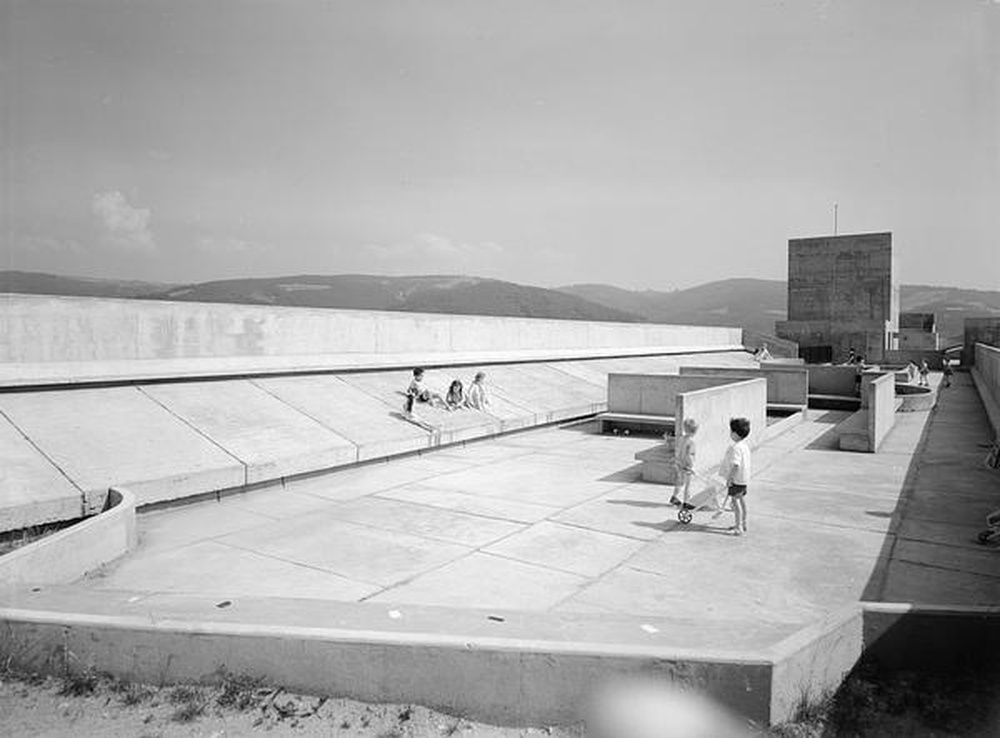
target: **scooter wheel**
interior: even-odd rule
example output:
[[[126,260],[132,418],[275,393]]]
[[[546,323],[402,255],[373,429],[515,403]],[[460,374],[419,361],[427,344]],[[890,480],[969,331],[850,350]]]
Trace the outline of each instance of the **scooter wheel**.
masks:
[[[686,524],[690,523],[693,518],[692,513],[688,510],[683,509],[678,511],[678,519],[681,523]]]
[[[978,534],[978,539],[979,543],[984,544],[988,543],[993,534],[993,530],[984,530]]]

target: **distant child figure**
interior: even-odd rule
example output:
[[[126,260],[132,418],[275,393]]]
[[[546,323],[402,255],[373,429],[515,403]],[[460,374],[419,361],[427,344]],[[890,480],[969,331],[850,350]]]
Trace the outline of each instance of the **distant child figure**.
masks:
[[[729,424],[733,443],[728,449],[722,465],[722,471],[728,485],[728,496],[732,498],[736,524],[730,529],[730,533],[737,536],[742,535],[747,531],[747,516],[746,497],[748,485],[751,475],[751,453],[747,441],[751,428],[750,421],[745,418],[732,418]]]
[[[929,367],[927,363],[926,359],[922,359],[920,364],[919,371],[920,378],[919,385],[922,386],[929,386],[928,376],[929,372]]]
[[[462,381],[455,379],[450,384],[445,400],[449,410],[457,410],[462,408],[465,403]]]
[[[694,437],[698,429],[698,423],[692,418],[688,418],[683,421],[682,434],[677,440],[676,451],[677,476],[675,490],[670,500],[670,505],[681,506],[685,509],[689,509],[693,507],[689,502],[689,490],[696,457],[696,443]],[[681,492],[681,499],[678,498],[678,492]]]
[[[915,383],[918,378],[918,369],[916,365],[911,360],[907,365],[906,369],[907,375],[907,379],[908,383]]]
[[[486,374],[480,370],[475,376],[466,395],[466,405],[471,408],[482,411],[484,411],[490,406],[490,399],[485,384]]]
[[[950,387],[953,374],[953,371],[949,359],[945,358],[944,360],[943,377],[942,387]]]
[[[412,412],[413,402],[421,402],[440,407],[447,407],[443,399],[437,394],[423,387],[422,383],[424,375],[424,369],[420,368],[413,369],[411,382],[406,392],[408,412]]]

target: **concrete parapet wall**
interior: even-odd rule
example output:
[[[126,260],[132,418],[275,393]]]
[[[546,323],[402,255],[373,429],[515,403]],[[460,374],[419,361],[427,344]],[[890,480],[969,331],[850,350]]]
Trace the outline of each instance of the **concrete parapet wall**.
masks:
[[[904,365],[911,362],[919,366],[922,360],[926,360],[930,369],[939,370],[943,369],[943,351],[932,349],[900,349],[886,351],[883,363],[893,365]]]
[[[770,354],[774,357],[781,358],[798,358],[798,344],[793,341],[783,339],[775,335],[753,331],[743,328],[743,344],[747,349],[754,351],[766,345]]]
[[[767,382],[767,399],[769,404],[793,405],[805,407],[808,401],[808,371],[804,366],[763,363],[759,369],[732,367],[684,366],[680,368],[680,375],[724,376],[737,379],[764,378]]]
[[[975,364],[972,370],[973,377],[996,436],[1000,437],[1000,348],[979,343],[975,345]]]
[[[689,418],[696,420],[699,426],[696,438],[697,442],[696,471],[703,472],[712,471],[718,467],[732,442],[729,427],[730,418],[747,417],[751,422],[750,446],[755,447],[763,441],[767,428],[766,408],[767,402],[767,383],[764,378],[732,382],[719,386],[684,392],[677,396],[677,423],[679,428]]]
[[[847,396],[858,396],[857,378],[861,370],[859,367],[850,365],[809,365],[808,370],[808,394]]]
[[[734,328],[530,319],[524,318],[302,308],[245,305],[6,294],[0,297],[0,363],[123,361],[194,358],[302,356],[359,354],[375,358],[403,354],[423,356],[425,360],[465,352],[499,355],[511,351],[574,352],[581,358],[591,351],[682,348],[731,349],[741,345],[741,330]]]
[[[132,550],[137,542],[134,496],[126,489],[116,488],[109,493],[108,509],[65,529],[36,540],[0,557],[0,589],[9,591],[27,584],[36,585],[61,584],[74,581]]]
[[[885,438],[894,426],[896,413],[895,378],[893,374],[884,374],[869,381],[866,386],[866,394],[868,405],[868,428],[869,450],[873,452],[877,452]]]
[[[609,412],[627,413],[674,417],[676,413],[678,395],[683,392],[731,383],[733,378],[722,376],[697,376],[673,374],[625,374],[613,373],[608,375],[607,403]]]
[[[153,623],[147,618],[45,613],[0,609],[0,649],[14,665],[44,673],[63,669],[67,652],[74,654],[72,668],[87,668],[133,680],[160,683],[218,681],[220,666],[232,674],[251,675],[293,691],[351,698],[368,702],[415,703],[471,719],[506,726],[538,726],[577,723],[593,690],[615,675],[645,673],[700,689],[750,719],[766,724],[770,721],[771,669],[766,654],[698,654],[682,649],[631,647],[620,644],[596,644],[338,630],[332,628],[254,625],[229,623],[161,621]]]

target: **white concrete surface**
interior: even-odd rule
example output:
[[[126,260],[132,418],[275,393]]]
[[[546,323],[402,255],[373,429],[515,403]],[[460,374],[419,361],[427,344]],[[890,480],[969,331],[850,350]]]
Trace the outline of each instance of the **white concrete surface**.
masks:
[[[25,393],[0,394],[0,410],[50,459],[84,492],[87,510],[94,511],[101,509],[110,486],[125,486],[143,503],[176,498],[208,491],[244,485],[245,467],[236,459],[136,388],[109,388]]]
[[[34,446],[4,417],[0,416],[0,513],[0,532],[16,530],[30,526],[78,518],[85,512],[82,492],[61,473],[59,469]]]
[[[148,385],[139,389],[244,464],[248,484],[354,463],[358,460],[357,447],[351,442],[248,380]]]

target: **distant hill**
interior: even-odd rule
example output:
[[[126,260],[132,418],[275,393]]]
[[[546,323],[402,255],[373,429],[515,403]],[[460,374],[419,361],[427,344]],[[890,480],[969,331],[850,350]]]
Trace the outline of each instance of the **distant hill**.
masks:
[[[78,277],[68,277],[36,272],[12,271],[0,271],[0,292],[121,298],[135,298],[168,289],[173,286],[166,283]]]
[[[27,293],[259,304],[327,308],[366,309],[589,320],[738,326],[762,333],[773,333],[775,321],[785,318],[786,288],[785,281],[737,278],[712,282],[688,289],[669,292],[628,290],[604,284],[583,284],[549,290],[497,280],[458,276],[422,276],[400,277],[361,275],[306,275],[272,278],[222,280],[184,285],[168,285],[145,282],[78,278],[28,272],[0,271],[0,291]],[[962,336],[964,318],[1000,316],[1000,292],[905,284],[901,289],[901,310],[936,313],[939,332],[950,342]]]
[[[630,291],[602,284],[588,284],[563,287],[561,291],[618,309],[639,314],[654,322],[692,324],[738,326],[764,333],[773,333],[775,321],[784,319],[786,312],[786,290],[784,281],[741,278],[734,278],[705,284],[692,288],[670,292],[647,291]]]
[[[363,275],[302,275],[276,278],[234,279],[183,285],[169,285],[109,280],[92,280],[24,272],[0,272],[0,291],[27,293],[274,305],[325,308],[363,309],[628,322],[646,322],[647,318],[558,291],[495,280],[456,276],[395,277]]]
[[[728,279],[673,292],[632,291],[601,284],[576,285],[560,288],[564,292],[575,295],[619,309],[639,314],[654,322],[695,323],[710,325],[736,325],[764,333],[773,333],[775,321],[784,319],[786,314],[786,282],[777,280],[743,279]],[[1000,291],[988,291],[918,285],[902,285],[900,299],[902,311],[935,313],[937,317],[937,330],[947,342],[957,342],[963,334],[965,317],[1000,317]]]

